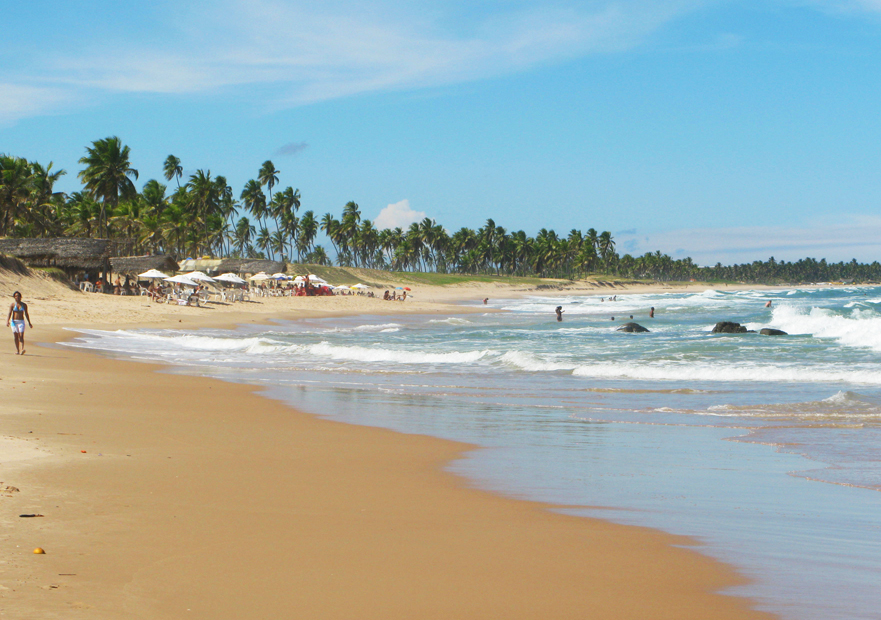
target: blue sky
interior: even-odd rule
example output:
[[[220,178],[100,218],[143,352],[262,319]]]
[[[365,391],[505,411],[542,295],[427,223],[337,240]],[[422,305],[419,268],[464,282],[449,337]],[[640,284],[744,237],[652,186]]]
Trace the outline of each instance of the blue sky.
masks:
[[[0,151],[66,168],[61,190],[78,190],[79,159],[93,140],[116,134],[129,146],[142,183],[161,176],[161,164],[170,152],[181,158],[186,173],[202,168],[225,176],[238,193],[267,158],[281,170],[280,184],[301,189],[303,210],[339,215],[345,202],[356,200],[364,216],[388,224],[429,216],[451,231],[493,218],[497,224],[534,235],[540,228],[611,230],[622,254],[659,250],[706,264],[812,257],[839,260],[881,261],[881,0],[617,0],[373,1],[285,2],[232,0],[120,3],[98,0],[67,2],[33,0],[4,7],[0,57]]]

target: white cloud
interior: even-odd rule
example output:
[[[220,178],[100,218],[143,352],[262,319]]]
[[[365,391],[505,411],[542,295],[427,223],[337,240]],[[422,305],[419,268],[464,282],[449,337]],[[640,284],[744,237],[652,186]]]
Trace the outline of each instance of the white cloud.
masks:
[[[666,24],[722,0],[519,0],[515,2],[423,0],[420,4],[398,0],[328,0],[318,3],[301,0],[157,0],[118,24],[98,10],[95,21],[100,36],[68,38],[62,24],[49,24],[16,64],[0,69],[0,81],[62,91],[58,108],[74,97],[92,99],[115,93],[191,94],[202,93],[248,96],[248,86],[260,87],[260,103],[270,108],[282,108],[371,92],[434,87],[501,76],[588,55],[615,53],[636,48]],[[810,6],[822,11],[881,12],[881,0],[776,0],[779,4]],[[39,116],[47,111],[46,106],[27,107],[5,117]],[[722,34],[715,46],[738,45],[738,35]],[[58,40],[57,46],[42,45],[45,40]],[[141,22],[151,27],[132,28]]]
[[[426,212],[416,211],[411,208],[409,200],[405,199],[396,203],[390,204],[382,210],[375,220],[374,225],[378,230],[389,229],[393,229],[398,227],[407,228],[410,224],[420,221],[426,217]]]
[[[57,88],[38,87],[11,83],[0,83],[0,125],[11,124],[23,118],[46,114],[72,101],[72,94]]]
[[[17,67],[21,80],[96,95],[117,92],[135,92],[176,94],[214,92],[246,85],[274,85],[270,95],[261,98],[268,106],[284,107],[369,92],[430,87],[498,76],[591,53],[606,53],[632,48],[667,21],[702,4],[702,0],[681,0],[658,3],[647,0],[559,0],[551,3],[529,0],[513,3],[494,3],[463,9],[460,4],[437,0],[415,5],[398,0],[377,0],[376,4],[342,0],[319,3],[273,0],[208,0],[170,4],[165,13],[159,10],[162,33],[149,30],[97,37],[70,49],[54,48],[39,52]]]
[[[836,216],[836,221],[815,221],[803,226],[793,227],[768,227],[756,226],[728,228],[685,229],[639,235],[638,231],[628,234],[617,233],[615,240],[620,253],[627,252],[635,256],[658,250],[675,258],[691,257],[698,264],[707,265],[751,262],[755,260],[766,260],[772,255],[778,260],[796,260],[807,257],[822,258],[836,262],[855,258],[862,262],[871,262],[881,258],[881,216]]]

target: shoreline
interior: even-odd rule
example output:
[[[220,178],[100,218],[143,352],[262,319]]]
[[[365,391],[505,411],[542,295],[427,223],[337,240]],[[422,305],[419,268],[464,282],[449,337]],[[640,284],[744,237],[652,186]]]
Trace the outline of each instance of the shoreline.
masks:
[[[134,608],[152,610],[145,617],[178,617],[186,608],[193,617],[235,618],[259,608],[265,616],[297,605],[302,617],[499,617],[584,617],[586,610],[601,617],[770,618],[774,616],[750,610],[750,600],[713,593],[745,581],[730,567],[700,554],[694,541],[648,529],[552,512],[553,506],[506,497],[468,487],[466,480],[443,469],[475,446],[320,419],[260,395],[257,388],[205,378],[159,372],[164,366],[112,359],[79,350],[39,347],[30,339],[31,350],[0,384],[6,394],[4,431],[32,444],[47,444],[55,456],[5,468],[4,484],[22,488],[3,502],[4,548],[18,579],[2,570],[0,598],[11,611],[67,614],[81,608],[88,617],[142,617]],[[72,335],[58,327],[38,332],[43,342],[56,342]],[[254,323],[253,314],[224,313],[223,325]],[[197,321],[182,321],[154,327],[192,328]],[[47,515],[39,519],[18,519],[16,510]],[[124,399],[93,386],[112,386],[126,395]],[[48,556],[31,555],[33,546],[45,546]]]

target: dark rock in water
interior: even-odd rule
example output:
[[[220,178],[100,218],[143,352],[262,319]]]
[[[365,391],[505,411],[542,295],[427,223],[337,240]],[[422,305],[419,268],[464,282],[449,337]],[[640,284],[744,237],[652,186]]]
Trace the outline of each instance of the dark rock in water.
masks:
[[[634,322],[629,322],[616,329],[616,331],[632,333],[641,333],[651,331],[644,327]]]
[[[768,328],[762,328],[759,333],[762,335],[775,336],[788,335],[788,333],[784,331],[776,329]]]
[[[717,322],[711,333],[723,333],[728,334],[745,333],[749,332],[746,327],[734,322]]]

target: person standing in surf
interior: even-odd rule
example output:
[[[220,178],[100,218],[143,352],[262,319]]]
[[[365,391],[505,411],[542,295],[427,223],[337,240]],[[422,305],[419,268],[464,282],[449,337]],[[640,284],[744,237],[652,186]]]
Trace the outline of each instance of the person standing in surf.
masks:
[[[557,306],[555,310],[556,316],[558,322],[562,322],[562,315],[563,311],[562,306]]]
[[[25,330],[25,320],[27,320],[28,325],[33,328],[28,312],[28,307],[26,303],[22,302],[22,296],[20,292],[16,291],[13,295],[15,301],[11,304],[8,315],[6,325],[12,329],[17,356],[25,354],[25,340],[24,336]]]

